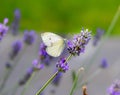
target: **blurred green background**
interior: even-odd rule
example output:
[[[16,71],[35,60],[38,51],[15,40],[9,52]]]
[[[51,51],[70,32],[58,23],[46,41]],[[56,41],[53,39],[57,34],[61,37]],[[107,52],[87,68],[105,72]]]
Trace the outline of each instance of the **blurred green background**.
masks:
[[[0,11],[0,19],[1,23],[2,21],[5,17],[8,17],[10,21],[9,24],[12,22],[14,15],[14,10],[17,8],[19,8],[21,12],[20,30],[29,29],[29,30],[33,29],[37,31],[48,31],[66,33],[72,33],[79,32],[82,27],[88,28],[89,29],[95,32],[96,28],[100,27],[101,28],[107,30],[108,26],[109,28],[110,23],[114,16],[120,4],[120,0],[1,0]],[[116,24],[112,33],[112,35],[120,35],[120,18],[119,18]]]

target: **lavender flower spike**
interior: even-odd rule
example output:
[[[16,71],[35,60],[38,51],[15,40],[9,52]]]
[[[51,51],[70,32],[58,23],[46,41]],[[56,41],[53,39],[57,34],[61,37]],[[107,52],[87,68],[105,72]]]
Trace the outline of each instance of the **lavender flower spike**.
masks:
[[[7,32],[9,27],[5,25],[8,23],[8,18],[5,18],[3,23],[4,24],[0,23],[0,41]]]
[[[110,87],[108,90],[109,92],[108,91],[109,95],[120,95],[120,80],[116,80]]]
[[[29,68],[24,76],[24,78],[19,81],[19,85],[21,86],[25,84],[26,84],[26,83],[30,78],[34,70],[32,69],[34,68]]]
[[[43,64],[39,64],[39,61],[35,59],[35,61],[34,59],[32,65],[33,63],[33,67],[32,67],[28,69],[26,74],[25,74],[24,78],[19,81],[19,84],[20,86],[26,84],[24,83],[28,83],[27,82],[30,78],[34,71],[40,70],[45,66]]]
[[[19,26],[21,14],[19,9],[16,9],[14,12],[14,19],[11,26],[11,30],[13,35],[19,34],[18,33]]]
[[[104,69],[108,67],[108,63],[106,59],[104,58],[103,57],[101,64],[100,63],[100,68]]]
[[[39,56],[41,63],[44,63],[46,65],[50,65],[50,59],[52,59],[52,57],[48,55],[46,51],[46,47],[44,43],[41,43],[40,46],[39,52]]]
[[[69,40],[68,43],[68,47],[67,47],[70,54],[75,55],[73,56],[78,55],[79,57],[80,53],[83,53],[85,49],[85,47],[88,43],[91,38],[91,32],[88,31],[88,29],[84,30],[85,29],[82,29],[80,34],[74,36],[72,41]]]
[[[18,40],[16,41],[12,44],[12,50],[10,54],[10,58],[13,59],[14,59],[15,56],[19,53],[23,46],[22,42]]]
[[[24,33],[24,42],[29,45],[33,44],[36,38],[36,35],[34,31],[33,30],[29,31],[26,30]]]
[[[58,61],[58,63],[56,64],[56,66],[60,72],[66,72],[69,69],[68,63],[66,62],[66,58],[62,58]],[[66,62],[66,63],[65,62]]]
[[[96,32],[96,33],[95,37],[94,35],[93,46],[95,46],[99,43],[98,42],[101,38],[104,33],[104,30],[103,30],[99,28],[98,28]]]

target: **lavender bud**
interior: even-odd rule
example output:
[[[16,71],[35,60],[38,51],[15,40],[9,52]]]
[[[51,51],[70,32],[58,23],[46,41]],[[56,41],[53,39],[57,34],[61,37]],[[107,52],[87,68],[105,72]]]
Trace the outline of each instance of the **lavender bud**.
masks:
[[[19,85],[22,86],[23,85],[28,81],[32,74],[34,70],[32,69],[34,68],[29,68],[27,71],[27,72],[22,80],[19,81]]]
[[[0,23],[0,40],[2,40],[3,36],[7,33],[8,29],[8,26],[5,25],[8,23],[8,19],[6,18],[5,18],[3,23],[4,24]]]
[[[24,33],[24,42],[29,45],[33,44],[35,42],[36,36],[35,32],[33,30],[31,31],[27,31],[27,29]]]
[[[66,72],[69,68],[67,61],[66,63],[66,58],[61,58],[56,65],[56,66],[60,72]]]
[[[21,14],[19,9],[16,9],[14,12],[14,17],[18,22],[20,20]]]
[[[48,65],[50,64],[50,60],[53,58],[47,54],[46,49],[46,47],[43,42],[42,44],[41,42],[39,52],[39,56],[41,63],[45,63],[43,64]]]
[[[81,33],[77,35],[74,36],[72,41],[69,40],[68,43],[68,47],[67,47],[70,54],[74,55],[78,55],[79,57],[80,53],[83,53],[85,49],[85,47],[88,43],[91,38],[91,34],[92,33],[88,32],[88,29],[84,30],[85,29],[81,30]]]
[[[17,8],[14,12],[14,19],[11,26],[11,30],[13,35],[19,34],[18,33],[19,29],[18,31],[19,27],[20,19],[21,16],[19,8],[18,10]]]
[[[101,38],[104,33],[104,30],[103,30],[99,28],[98,28],[96,32],[96,36],[95,34],[93,41],[93,46],[95,46],[99,43],[98,42]]]
[[[108,91],[109,95],[120,95],[120,80],[116,80],[110,87],[108,90],[109,92]]]
[[[35,59],[32,64],[33,64],[34,71],[35,70],[40,70],[45,67],[43,66],[45,65],[38,63],[40,62],[36,59]]]
[[[104,59],[106,58],[102,59],[102,61],[100,65],[100,67],[104,69],[108,67],[108,63],[106,59]]]
[[[23,46],[21,41],[18,40],[16,41],[12,44],[12,50],[10,54],[10,59],[14,59],[15,57],[15,55],[16,57],[18,53],[19,53]]]

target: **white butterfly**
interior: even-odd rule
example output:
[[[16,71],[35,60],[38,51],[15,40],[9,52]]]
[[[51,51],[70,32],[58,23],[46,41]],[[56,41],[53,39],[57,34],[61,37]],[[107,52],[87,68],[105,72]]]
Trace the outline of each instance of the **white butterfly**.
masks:
[[[48,54],[54,57],[56,57],[60,56],[60,55],[62,52],[65,46],[65,43],[64,38],[63,38],[60,36],[56,34],[49,32],[44,32],[46,33],[42,33],[41,36],[42,39],[44,44],[47,46],[46,51]]]

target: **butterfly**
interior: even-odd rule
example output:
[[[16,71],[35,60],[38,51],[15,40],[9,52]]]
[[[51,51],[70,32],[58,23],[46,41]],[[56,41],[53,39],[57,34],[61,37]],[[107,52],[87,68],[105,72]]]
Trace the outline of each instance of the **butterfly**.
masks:
[[[50,56],[56,57],[60,56],[60,55],[64,49],[65,45],[65,43],[64,38],[63,38],[60,36],[56,34],[49,32],[44,32],[46,33],[42,33],[41,36],[42,39],[44,44],[47,46],[46,51]]]

